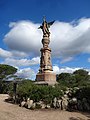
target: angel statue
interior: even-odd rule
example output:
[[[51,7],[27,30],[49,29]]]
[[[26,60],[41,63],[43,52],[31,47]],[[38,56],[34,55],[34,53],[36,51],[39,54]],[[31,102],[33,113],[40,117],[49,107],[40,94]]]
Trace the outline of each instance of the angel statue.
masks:
[[[49,38],[50,35],[49,29],[50,27],[55,21],[54,21],[47,23],[45,17],[44,17],[43,21],[42,26],[39,27],[39,30],[41,28],[43,32],[43,35],[48,35]]]

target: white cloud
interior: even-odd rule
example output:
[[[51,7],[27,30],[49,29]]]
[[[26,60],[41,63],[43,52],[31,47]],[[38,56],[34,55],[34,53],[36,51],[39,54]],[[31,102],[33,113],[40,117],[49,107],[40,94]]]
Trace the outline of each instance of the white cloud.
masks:
[[[52,55],[62,58],[62,63],[65,62],[72,60],[75,55],[82,53],[90,53],[90,18],[84,18],[77,21],[75,21],[70,23],[57,21],[52,25],[50,30],[51,32],[51,41],[50,46],[52,49]],[[39,55],[40,51],[39,51],[41,47],[41,43],[42,35],[41,30],[38,30],[38,28],[40,24],[36,24],[31,22],[32,21],[20,21],[18,22],[10,23],[9,27],[11,27],[11,30],[5,35],[4,40],[4,41],[8,46],[11,49],[24,52],[28,52],[35,55]]]
[[[18,69],[17,73],[15,74],[19,77],[28,79],[35,80],[36,76],[36,73],[33,69],[29,68],[25,68],[21,69]],[[77,68],[66,67],[60,68],[57,66],[53,66],[53,72],[57,74],[64,73],[72,73],[77,70],[82,69],[84,68],[79,67],[81,68],[77,67]],[[90,74],[90,69],[84,69],[89,72],[89,76]]]
[[[18,58],[27,57],[29,55],[24,52],[21,52],[17,51],[13,50],[15,51],[9,51],[12,53],[12,57]]]
[[[77,25],[72,25],[71,23],[59,22],[58,21],[53,25],[51,29],[52,29],[52,41],[51,45],[54,53],[54,55],[61,56],[62,58],[71,57],[77,54],[85,52],[85,53],[89,53],[88,52],[90,53],[90,44],[89,45],[90,41],[89,39],[90,37],[90,19],[82,19],[78,21]]]
[[[89,76],[90,74],[90,69],[85,69],[81,67],[72,68],[70,67],[63,67],[59,68],[56,64],[54,67],[53,65],[53,72],[57,74],[66,73],[72,73],[77,70],[82,69],[86,70],[87,71],[88,71]]]
[[[58,66],[53,66],[53,72],[57,74],[61,73],[60,72],[60,70]]]
[[[21,57],[26,57],[27,55],[27,54],[23,52],[13,51],[3,50],[5,49],[0,48],[0,57],[3,58],[11,58],[16,57],[14,58]]]
[[[12,53],[8,51],[1,48],[0,49],[0,57],[4,58],[11,57],[12,57]]]
[[[4,40],[6,44],[7,44],[10,49],[21,51],[27,52],[31,52],[32,54],[32,52],[36,54],[40,52],[39,51],[41,43],[40,44],[41,40],[41,32],[42,31],[38,30],[39,24],[35,24],[29,21],[22,21],[18,22],[14,23],[16,22],[12,23],[10,23],[9,27],[11,27],[11,30],[5,35]]]
[[[90,69],[89,71],[89,76],[90,74]]]
[[[74,68],[66,67],[60,68],[57,66],[53,66],[53,72],[57,74],[64,73],[72,73],[77,70],[82,69],[84,68],[78,68],[80,67]]]
[[[34,71],[35,70],[33,70],[30,68],[23,68],[25,69],[21,69],[17,71],[16,75],[21,78],[29,79],[34,80],[35,79],[35,75],[36,75]]]
[[[35,65],[39,64],[40,58],[38,57],[34,58],[30,59],[32,60],[28,59],[18,59],[10,58],[6,58],[4,62],[2,63],[6,64],[18,67],[27,66]]]

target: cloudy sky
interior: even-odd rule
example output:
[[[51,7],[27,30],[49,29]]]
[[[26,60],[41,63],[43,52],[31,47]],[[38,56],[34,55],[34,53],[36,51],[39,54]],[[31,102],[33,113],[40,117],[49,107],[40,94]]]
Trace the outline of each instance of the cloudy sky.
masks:
[[[37,28],[42,24],[42,19],[44,15],[45,15],[48,22],[55,20],[55,23],[51,26],[50,30],[51,34],[50,39],[51,39],[50,43],[50,47],[52,50],[52,63],[54,72],[59,73],[63,72],[67,72],[71,73],[76,70],[82,68],[86,69],[90,71],[90,0],[0,0],[0,53],[0,64],[6,64],[14,66],[18,68],[17,76],[18,75],[20,77],[32,79],[34,80],[39,68],[40,49],[42,46],[41,42],[42,38],[42,31]]]

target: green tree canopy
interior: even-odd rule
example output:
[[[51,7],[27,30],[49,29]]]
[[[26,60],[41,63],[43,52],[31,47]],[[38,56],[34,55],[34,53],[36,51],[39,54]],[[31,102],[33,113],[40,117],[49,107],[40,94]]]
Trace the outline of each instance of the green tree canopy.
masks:
[[[61,84],[59,85],[64,86],[71,87],[72,85],[75,81],[75,76],[74,78],[73,74],[69,73],[62,73],[57,76],[57,81]]]
[[[7,80],[7,76],[10,76],[8,75],[13,76],[17,71],[18,70],[14,67],[9,65],[1,64],[0,65],[0,93],[7,93],[8,89],[9,89],[8,85],[5,81],[6,78]]]
[[[76,81],[80,83],[81,82],[87,81],[86,82],[90,79],[89,78],[88,71],[81,69],[77,70],[73,73],[75,75]]]
[[[60,84],[62,86],[73,87],[77,86],[75,87],[85,86],[89,86],[90,84],[90,76],[88,75],[88,71],[87,71],[83,69],[78,69],[80,70],[77,70],[71,74],[72,73],[62,73],[58,75],[57,76],[57,80]]]
[[[88,76],[88,71],[87,71],[83,69],[78,69],[80,70],[76,70],[73,74],[83,76]]]
[[[0,79],[6,78],[8,75],[12,75],[16,73],[17,71],[18,70],[14,67],[9,65],[1,64],[0,65]]]

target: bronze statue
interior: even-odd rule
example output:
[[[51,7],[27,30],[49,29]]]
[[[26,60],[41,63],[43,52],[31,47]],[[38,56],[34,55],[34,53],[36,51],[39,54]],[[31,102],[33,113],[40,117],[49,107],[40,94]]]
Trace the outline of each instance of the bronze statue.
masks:
[[[44,37],[45,36],[48,35],[49,38],[50,34],[49,30],[50,26],[56,21],[54,21],[47,23],[45,17],[44,17],[43,21],[42,26],[39,27],[39,30],[41,28],[43,32]]]

